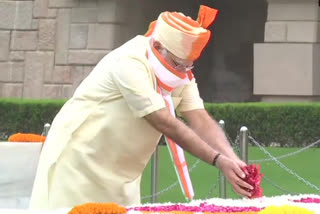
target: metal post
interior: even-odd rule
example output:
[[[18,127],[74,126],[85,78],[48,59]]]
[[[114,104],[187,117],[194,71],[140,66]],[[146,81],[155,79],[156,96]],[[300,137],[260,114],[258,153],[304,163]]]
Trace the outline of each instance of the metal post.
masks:
[[[219,169],[219,192],[220,198],[226,198],[226,179],[222,172]],[[221,121],[220,119],[219,124],[223,131],[225,131],[225,123],[222,119]]]
[[[156,203],[157,201],[157,197],[156,192],[157,194],[158,178],[158,147],[160,146],[157,146],[155,151],[152,157],[151,164],[151,193],[152,197],[151,199],[151,203]]]
[[[247,127],[243,126],[242,128],[241,126],[240,133],[240,156],[241,160],[242,160],[246,163],[248,164],[248,141],[249,143],[248,135],[248,131]]]
[[[48,134],[49,130],[51,126],[49,123],[46,123],[44,126],[44,127],[43,131],[41,135],[46,137]]]

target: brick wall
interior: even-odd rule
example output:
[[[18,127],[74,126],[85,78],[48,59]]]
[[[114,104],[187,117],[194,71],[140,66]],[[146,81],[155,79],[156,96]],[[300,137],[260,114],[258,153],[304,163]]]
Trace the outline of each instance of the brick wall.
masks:
[[[79,84],[88,74],[96,63],[106,54],[116,46],[123,42],[123,37],[120,36],[123,29],[126,10],[126,1],[108,0],[25,0],[21,1],[9,0],[0,0],[0,97],[46,98],[67,98],[71,96],[74,90]]]

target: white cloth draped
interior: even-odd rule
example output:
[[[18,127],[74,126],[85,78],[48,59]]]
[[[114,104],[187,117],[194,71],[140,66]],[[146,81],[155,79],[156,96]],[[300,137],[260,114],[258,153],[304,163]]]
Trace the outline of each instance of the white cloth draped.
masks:
[[[29,203],[30,198],[33,184],[36,172],[38,161],[42,146],[42,143],[26,143],[0,142],[0,208],[27,208]]]

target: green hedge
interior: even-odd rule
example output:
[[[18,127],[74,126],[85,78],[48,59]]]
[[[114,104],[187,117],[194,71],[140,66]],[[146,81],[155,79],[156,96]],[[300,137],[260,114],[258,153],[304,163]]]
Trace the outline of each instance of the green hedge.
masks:
[[[238,103],[236,104],[229,103],[225,104],[206,104],[206,108],[217,121],[224,120],[226,131],[233,141],[239,133],[239,131],[242,126],[246,126],[249,130],[249,134],[257,141],[267,146],[273,142],[280,143],[281,146],[304,146],[314,142],[320,138],[320,103],[285,103],[281,104],[277,103]]]
[[[45,123],[51,123],[54,117],[58,112],[62,106],[65,102],[65,100],[40,100],[18,99],[13,99],[0,99],[0,140],[6,140],[12,134],[17,132],[30,133],[34,133],[41,134]]]
[[[312,143],[320,138],[320,103],[289,103],[285,104],[267,103],[237,103],[215,104],[206,103],[206,109],[217,121],[224,120],[227,133],[233,141],[239,133],[241,126],[247,126],[251,136],[259,142],[267,146],[273,142],[279,143],[283,146],[302,146]],[[42,133],[44,123],[51,123],[54,117],[65,102],[65,100],[39,100],[17,99],[0,99],[0,140],[6,140],[12,134],[17,132]]]

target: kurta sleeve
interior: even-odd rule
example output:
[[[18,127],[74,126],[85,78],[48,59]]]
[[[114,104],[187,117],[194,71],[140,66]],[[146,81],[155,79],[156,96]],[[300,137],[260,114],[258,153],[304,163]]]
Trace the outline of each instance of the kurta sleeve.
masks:
[[[199,94],[199,91],[195,79],[188,84],[184,86],[183,86],[182,90],[178,96],[182,98],[181,101],[177,107],[177,109],[176,109],[178,113],[192,110],[199,109],[204,109],[204,106],[203,101]],[[176,96],[178,95],[173,95]]]
[[[165,107],[165,103],[161,95],[157,93],[153,86],[152,77],[145,64],[137,59],[127,57],[123,59],[120,59],[116,66],[113,70],[112,75],[113,80],[116,86],[120,91],[123,96],[129,107],[132,111],[135,117],[143,117],[155,111]]]

